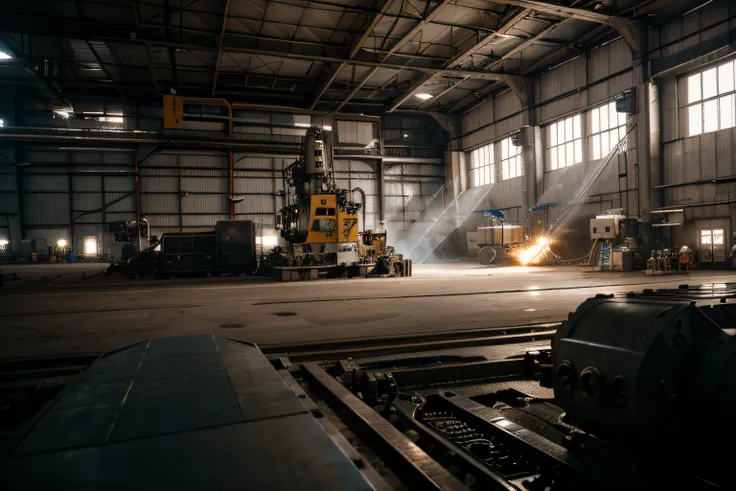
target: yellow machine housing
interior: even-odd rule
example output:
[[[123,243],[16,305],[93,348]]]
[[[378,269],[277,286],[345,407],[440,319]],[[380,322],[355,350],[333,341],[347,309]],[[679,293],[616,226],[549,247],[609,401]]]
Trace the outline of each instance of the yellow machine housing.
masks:
[[[337,195],[330,193],[311,195],[309,228],[305,244],[342,243],[358,243],[358,214],[351,214],[344,211],[337,206]]]

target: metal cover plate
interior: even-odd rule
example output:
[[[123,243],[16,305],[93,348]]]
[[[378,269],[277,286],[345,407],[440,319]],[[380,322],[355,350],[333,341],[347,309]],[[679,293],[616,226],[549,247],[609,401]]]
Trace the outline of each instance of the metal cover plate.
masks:
[[[18,442],[9,458],[0,464],[2,489],[103,489],[116,488],[171,489],[215,489],[220,488],[354,490],[371,489],[353,463],[340,451],[285,381],[271,365],[256,346],[210,335],[151,340],[105,356],[80,375],[37,420],[29,432]]]

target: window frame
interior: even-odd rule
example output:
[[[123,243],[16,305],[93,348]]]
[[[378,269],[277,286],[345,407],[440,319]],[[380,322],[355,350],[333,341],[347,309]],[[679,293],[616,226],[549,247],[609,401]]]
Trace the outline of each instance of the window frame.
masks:
[[[507,137],[501,141],[501,172],[502,170],[501,180],[506,180],[522,176],[523,174],[523,170],[521,160],[523,146],[515,146],[512,141],[512,137]],[[514,175],[510,172],[512,160],[514,164]],[[512,154],[508,151],[513,148],[515,153]]]
[[[590,154],[589,160],[593,161],[606,158],[614,147],[626,136],[627,130],[627,114],[616,112],[615,107],[616,101],[611,101],[595,107],[586,112],[586,117],[589,122],[590,132],[587,136],[589,142]],[[611,109],[617,114],[617,124],[614,128],[610,126],[611,119]],[[606,129],[601,128],[603,120],[602,115],[604,107],[608,115]],[[615,133],[616,138],[615,143],[611,143],[611,135]],[[604,145],[604,139],[603,134],[608,141],[608,145]],[[598,125],[597,132],[595,125],[596,119],[598,119]],[[609,150],[604,151],[605,147]],[[596,110],[598,118],[596,118]]]
[[[691,137],[722,130],[736,127],[736,60],[732,59],[722,63],[709,65],[707,68],[688,73],[683,76],[687,98],[684,104],[679,106],[680,114],[684,114],[684,120],[687,130],[685,137]],[[715,94],[704,98],[706,90],[704,79],[706,74],[714,71]],[[731,88],[725,87],[722,92],[721,85],[725,82],[721,76],[721,69],[730,65],[731,79]],[[691,93],[693,87],[692,80],[698,76],[698,98],[694,100]],[[693,125],[696,115],[699,115],[697,128]],[[724,123],[724,114],[729,114],[729,120]],[[723,109],[729,107],[728,113]],[[706,116],[706,112],[714,112]],[[706,104],[710,108],[706,111]]]
[[[560,118],[548,124],[544,127],[545,135],[545,164],[546,172],[562,169],[584,162],[583,142],[585,137],[583,130],[583,111],[563,118]],[[561,129],[565,132],[564,141],[560,141],[559,135]],[[568,139],[567,134],[568,120],[570,124],[570,131],[572,138]],[[560,166],[560,158],[564,158],[565,165]],[[571,163],[566,162],[571,154]]]
[[[496,183],[496,167],[494,149],[494,143],[490,143],[476,148],[470,151],[469,155],[467,168],[469,181],[470,181],[469,188],[479,187],[485,185]]]

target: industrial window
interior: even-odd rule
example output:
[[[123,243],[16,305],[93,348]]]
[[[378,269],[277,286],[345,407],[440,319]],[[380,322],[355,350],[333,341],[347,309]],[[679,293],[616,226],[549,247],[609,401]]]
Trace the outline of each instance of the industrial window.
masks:
[[[0,128],[4,127],[4,120],[2,119],[0,119]]]
[[[718,66],[687,77],[687,107],[688,135],[693,136],[722,129],[734,127],[736,123],[736,115],[735,78],[734,71],[736,67],[733,60]]]
[[[588,114],[591,124],[591,135],[592,159],[597,160],[606,157],[610,152],[620,141],[626,135],[626,113],[620,113],[616,111],[615,102],[610,103],[591,110]]]
[[[521,162],[521,154],[522,146],[515,146],[512,142],[511,136],[510,137],[502,141],[501,149],[502,151],[502,159],[501,163],[502,169],[502,180],[518,177],[522,174],[521,169],[522,169]]]
[[[470,164],[469,168],[470,180],[470,186],[475,187],[495,183],[495,171],[493,143],[473,150],[470,154]]]
[[[580,115],[575,115],[553,123],[547,127],[547,136],[546,140],[547,148],[547,164],[548,170],[554,170],[562,168],[582,162],[582,124]]]
[[[89,255],[96,255],[98,251],[98,245],[96,237],[85,237],[83,244],[84,250],[84,254]]]

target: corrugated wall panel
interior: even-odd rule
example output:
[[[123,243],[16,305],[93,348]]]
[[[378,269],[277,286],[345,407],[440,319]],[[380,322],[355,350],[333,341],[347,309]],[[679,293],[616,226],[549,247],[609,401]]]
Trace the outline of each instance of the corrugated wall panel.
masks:
[[[211,154],[179,154],[179,163],[182,168],[191,167],[211,168],[222,169],[227,169],[229,164],[228,161],[228,157],[221,154]]]
[[[156,192],[178,192],[178,178],[174,177],[163,177],[141,176],[140,183],[141,192],[145,193]]]
[[[699,164],[700,154],[700,136],[688,138],[683,140],[683,177],[685,182],[698,180],[700,177],[700,168]]]
[[[0,175],[0,191],[15,191],[16,189],[17,179],[15,175]]]
[[[174,168],[177,167],[177,155],[173,154],[161,153],[159,152],[154,154],[147,158],[144,162],[140,164],[140,168],[143,169],[148,166],[163,167],[170,167]],[[143,157],[139,155],[139,158]]]
[[[265,178],[235,177],[234,182],[234,192],[236,195],[242,193],[255,193],[270,194],[274,193],[274,179]],[[280,184],[280,180],[277,182]]]
[[[522,197],[522,186],[525,178],[523,177],[516,178],[499,181],[491,188],[489,195],[494,208],[500,209],[505,208],[509,208],[522,205],[521,201]]]
[[[495,126],[495,131],[497,136],[505,135],[515,131],[519,129],[522,125],[522,116],[519,114],[499,122]]]
[[[678,112],[678,85],[677,80],[673,78],[669,78],[664,80],[661,86],[660,95],[661,99],[662,119],[662,130],[661,137],[663,142],[667,142],[678,138],[677,132],[679,115]]]
[[[181,187],[182,191],[191,192],[210,192],[229,193],[229,184],[226,178],[194,177],[182,177],[181,182]]]
[[[151,226],[155,230],[156,227],[178,228],[179,224],[179,217],[174,215],[147,215],[143,214],[148,220]]]
[[[271,196],[259,196],[250,195],[244,196],[244,200],[236,205],[236,213],[275,213],[279,210],[274,210],[274,198]],[[277,208],[281,208],[281,201],[280,198],[277,202]]]
[[[582,108],[586,106],[585,92],[581,92],[542,106],[539,110],[539,118],[540,124],[546,123],[565,115],[571,114],[578,111]]]
[[[736,128],[718,132],[717,137],[717,177],[726,177],[736,175],[736,156],[734,153],[734,142],[736,139]]]
[[[182,225],[185,227],[205,227],[209,228],[214,227],[217,221],[226,220],[228,219],[228,215],[214,215],[184,215],[182,218]]]
[[[76,164],[86,164],[95,165],[99,166],[103,160],[102,152],[70,151],[72,152],[61,152],[62,155],[66,155],[67,161],[72,160],[70,161]]]
[[[68,163],[68,153],[61,151],[44,151],[33,149],[27,151],[24,159],[22,160],[32,163]]]
[[[377,195],[377,183],[375,179],[351,179],[351,185],[353,189],[357,187],[362,189],[366,195]]]
[[[80,191],[97,192],[101,192],[102,186],[102,176],[73,176],[72,181],[72,187],[75,192]]]
[[[386,181],[385,184],[385,196],[403,196],[404,194],[403,187],[403,183],[392,182]]]
[[[368,122],[346,121],[337,120],[337,126],[338,142],[346,144],[358,144],[365,145],[369,143],[373,140],[373,123]]]
[[[494,100],[495,119],[500,119],[515,113],[521,110],[521,103],[519,98],[513,92],[509,91],[502,94]]]
[[[75,211],[73,215],[73,219],[76,227],[76,224],[91,223],[99,223],[103,221],[102,213],[84,213]],[[113,221],[109,215],[105,215],[105,219],[108,223]]]
[[[179,210],[179,196],[174,194],[143,194],[141,197],[141,212],[143,215],[150,214],[158,214],[162,213],[173,214],[177,214]]]
[[[41,194],[33,193],[23,193],[23,199],[24,219],[26,224],[39,225],[47,225],[68,224],[70,220],[69,215],[69,195],[65,193],[64,194],[48,193]]]
[[[227,197],[220,195],[204,195],[190,194],[189,196],[181,199],[182,209],[182,213],[217,213],[221,214],[227,212]]]
[[[234,169],[267,169],[269,170],[273,168],[273,159],[269,158],[251,157],[243,158],[243,154],[236,154],[234,157]],[[283,160],[282,158],[277,160]],[[292,163],[292,161],[288,163]]]
[[[64,192],[68,191],[68,176],[60,175],[25,175],[23,178],[23,189],[28,192],[39,191],[53,191]]]
[[[93,225],[75,224],[74,228],[74,232],[75,238],[79,237],[100,236],[103,232],[103,226],[99,225]],[[83,244],[79,243],[74,245],[76,250],[83,248]],[[98,252],[102,252],[101,250]]]
[[[106,208],[106,212],[135,212],[136,208],[135,195],[131,193],[105,193]]]
[[[94,194],[84,193],[82,194],[73,194],[73,208],[75,215],[79,212],[84,212],[102,209],[102,194]]]
[[[710,179],[716,177],[717,139],[717,133],[707,133],[702,135],[701,134],[700,157],[700,174],[697,179]],[[729,132],[732,130],[728,129],[723,132]],[[697,167],[697,161],[693,163]]]
[[[350,166],[350,170],[354,172],[363,172],[373,174],[373,168],[368,162],[355,160],[351,160],[347,162],[349,162]]]
[[[129,167],[134,167],[133,158],[133,152],[103,152],[101,162],[107,164]]]
[[[105,176],[105,191],[122,192],[135,192],[135,180],[133,176]]]
[[[17,199],[16,194],[8,193],[0,193],[0,209],[3,213],[18,214]]]

